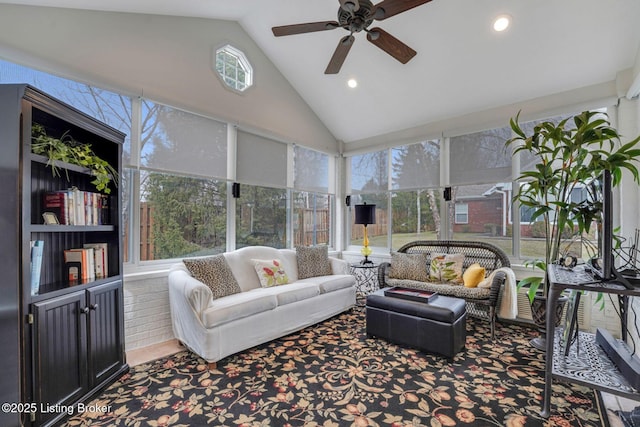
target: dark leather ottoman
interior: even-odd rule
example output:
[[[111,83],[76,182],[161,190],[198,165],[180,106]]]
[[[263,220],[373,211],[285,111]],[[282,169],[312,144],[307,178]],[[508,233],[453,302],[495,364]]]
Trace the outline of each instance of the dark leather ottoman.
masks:
[[[383,289],[367,296],[366,304],[366,332],[368,336],[376,336],[398,344],[406,345],[427,352],[440,354],[452,358],[465,347],[466,335],[466,314],[465,301],[461,299],[439,295],[427,303],[407,300],[395,297],[386,297]]]

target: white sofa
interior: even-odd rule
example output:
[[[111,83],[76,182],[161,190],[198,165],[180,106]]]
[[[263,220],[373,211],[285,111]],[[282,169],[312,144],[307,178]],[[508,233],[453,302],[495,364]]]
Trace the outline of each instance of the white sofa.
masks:
[[[350,275],[347,262],[330,256],[332,275],[313,277],[299,280],[296,250],[256,246],[251,246],[223,254],[242,292],[214,299],[210,288],[192,276],[183,262],[172,266],[168,277],[171,314],[175,337],[189,349],[206,360],[213,370],[217,361],[235,353],[282,336],[314,324],[347,310],[355,305],[355,278]],[[277,259],[282,261],[289,280],[288,284],[262,288],[252,259]]]

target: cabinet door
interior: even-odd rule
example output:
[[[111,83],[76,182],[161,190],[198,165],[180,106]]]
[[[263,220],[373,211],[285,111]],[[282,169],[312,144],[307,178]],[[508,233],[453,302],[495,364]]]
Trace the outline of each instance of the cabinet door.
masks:
[[[35,373],[34,386],[37,402],[46,405],[70,405],[87,392],[88,386],[87,363],[87,347],[86,330],[88,311],[86,301],[85,290],[32,304],[35,318],[35,330],[34,367]],[[57,413],[47,414],[39,411],[38,414],[41,418],[39,424]]]
[[[124,363],[123,303],[122,286],[122,281],[116,281],[88,289],[89,325],[89,367],[91,387],[98,385],[122,367]]]

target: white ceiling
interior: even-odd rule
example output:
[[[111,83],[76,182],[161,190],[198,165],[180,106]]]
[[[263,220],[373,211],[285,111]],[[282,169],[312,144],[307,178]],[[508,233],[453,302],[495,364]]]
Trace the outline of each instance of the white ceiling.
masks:
[[[336,19],[339,4],[337,0],[23,0],[1,2],[8,3],[235,20],[239,22],[339,141],[351,142],[455,117],[583,87],[616,80],[618,73],[634,66],[640,44],[640,0],[436,0],[385,20],[374,23],[404,42],[419,53],[405,66],[367,41],[364,33],[356,34],[356,40],[339,74],[325,75],[324,70],[340,38],[347,34],[343,29],[277,38],[271,34],[271,26]],[[504,12],[514,17],[511,27],[505,33],[495,33],[491,28],[493,19]],[[360,84],[355,90],[346,86],[348,78],[356,78]]]

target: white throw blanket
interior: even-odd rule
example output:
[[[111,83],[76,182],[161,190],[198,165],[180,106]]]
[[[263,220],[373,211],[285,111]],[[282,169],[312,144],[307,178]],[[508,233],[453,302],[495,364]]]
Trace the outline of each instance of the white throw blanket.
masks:
[[[488,284],[490,286],[496,273],[501,272],[505,273],[506,278],[500,306],[497,313],[499,317],[507,319],[515,319],[518,311],[517,306],[517,298],[516,279],[515,274],[511,268],[507,267],[502,267],[493,271],[483,282]]]

